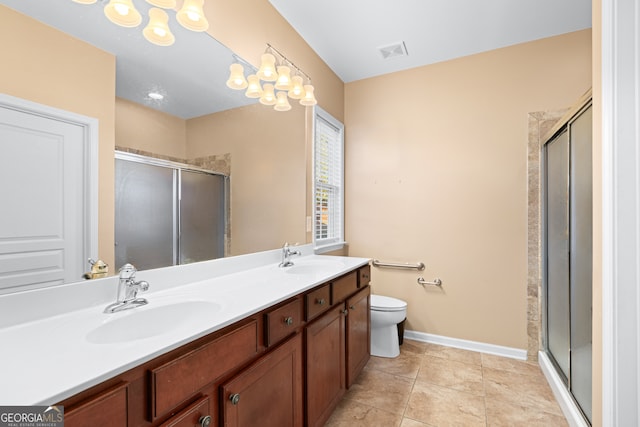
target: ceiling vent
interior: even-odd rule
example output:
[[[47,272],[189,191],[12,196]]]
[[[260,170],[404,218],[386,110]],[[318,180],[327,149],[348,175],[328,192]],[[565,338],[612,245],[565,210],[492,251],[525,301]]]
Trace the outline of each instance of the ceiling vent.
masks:
[[[404,42],[400,41],[392,44],[377,47],[383,59],[390,59],[396,57],[407,56],[408,54]]]

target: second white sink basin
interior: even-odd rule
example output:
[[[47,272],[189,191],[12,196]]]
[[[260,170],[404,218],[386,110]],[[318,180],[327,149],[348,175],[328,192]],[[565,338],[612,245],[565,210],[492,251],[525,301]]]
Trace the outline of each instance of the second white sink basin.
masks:
[[[201,322],[205,322],[216,312],[220,310],[220,305],[206,301],[182,301],[177,303],[154,306],[150,305],[106,315],[110,317],[102,324],[89,332],[86,337],[89,342],[100,344],[105,344],[138,340],[158,336],[189,325],[196,325]]]

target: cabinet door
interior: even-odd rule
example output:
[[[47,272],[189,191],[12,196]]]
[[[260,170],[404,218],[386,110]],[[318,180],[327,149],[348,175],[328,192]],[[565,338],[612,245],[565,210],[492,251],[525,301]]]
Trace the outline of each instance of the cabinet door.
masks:
[[[307,426],[322,426],[329,417],[345,392],[345,335],[344,304],[340,304],[306,327],[306,350],[307,358],[306,362],[307,412]]]
[[[302,348],[302,336],[298,334],[268,354],[226,383],[221,388],[221,394],[223,401],[223,425],[229,427],[298,427],[303,425],[302,372],[303,365]]]
[[[112,388],[100,393],[72,408],[65,412],[64,424],[68,427],[78,426],[80,427],[93,425],[118,427],[127,426],[127,383],[121,383]]]
[[[349,316],[346,317],[346,347],[347,369],[346,373],[347,389],[351,386],[368,361],[370,356],[370,307],[369,300],[370,288],[367,286],[346,301]]]

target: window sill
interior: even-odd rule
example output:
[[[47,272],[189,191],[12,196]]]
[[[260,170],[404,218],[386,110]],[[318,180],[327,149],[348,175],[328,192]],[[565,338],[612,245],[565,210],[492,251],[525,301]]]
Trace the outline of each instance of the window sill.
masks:
[[[317,254],[321,254],[341,249],[347,245],[347,242],[343,241],[339,241],[341,242],[334,242],[317,246],[314,247],[314,253]]]

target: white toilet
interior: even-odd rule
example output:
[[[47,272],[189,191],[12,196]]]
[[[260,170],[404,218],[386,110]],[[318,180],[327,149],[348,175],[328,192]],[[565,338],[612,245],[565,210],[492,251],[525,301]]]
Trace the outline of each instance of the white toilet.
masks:
[[[400,354],[398,332],[397,325],[406,318],[406,314],[407,302],[391,297],[376,295],[370,295],[371,317],[371,355],[375,356],[392,358],[396,357]]]

